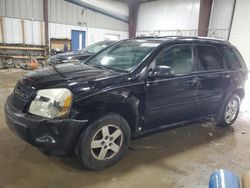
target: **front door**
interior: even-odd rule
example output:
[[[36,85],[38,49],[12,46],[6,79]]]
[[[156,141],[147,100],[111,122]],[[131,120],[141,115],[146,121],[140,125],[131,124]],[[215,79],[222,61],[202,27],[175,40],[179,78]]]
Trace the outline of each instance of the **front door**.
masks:
[[[71,32],[71,41],[72,51],[76,51],[81,50],[85,48],[85,42],[86,38],[85,34],[86,35],[85,31],[81,31],[73,30]]]
[[[148,78],[146,86],[146,100],[145,121],[145,125],[144,129],[148,129],[155,128],[165,125],[183,121],[191,119],[197,115],[197,108],[196,110],[197,102],[197,85],[198,81],[197,78],[193,72],[194,68],[194,59],[193,46],[189,45],[178,45],[166,49],[158,56],[154,62],[155,63],[155,67],[161,65],[170,67],[171,71],[171,77],[167,78]]]

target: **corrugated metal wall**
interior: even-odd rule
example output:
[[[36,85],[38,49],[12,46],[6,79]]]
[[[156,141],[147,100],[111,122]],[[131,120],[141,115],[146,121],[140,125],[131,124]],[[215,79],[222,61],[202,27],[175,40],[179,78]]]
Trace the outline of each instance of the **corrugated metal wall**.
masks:
[[[250,68],[250,0],[237,0],[236,3],[235,12],[234,14],[232,26],[230,38],[230,42],[237,46],[244,58],[247,64],[248,68]]]
[[[64,24],[71,25],[78,25],[96,28],[111,29],[123,31],[128,31],[128,24],[123,22],[101,14],[83,8],[74,4],[67,2],[63,0],[49,0],[49,22]],[[43,0],[0,0],[0,16],[12,18],[16,18],[29,19],[39,21],[43,21]]]
[[[37,44],[45,44],[44,37],[44,22],[28,20],[24,20],[24,39],[22,36],[21,19],[9,18],[4,18],[3,20],[5,40],[4,43],[14,43]],[[115,35],[119,36],[119,39],[124,39],[128,38],[128,31],[119,31],[110,29],[94,28],[89,28],[82,26],[78,26],[62,24],[54,23],[49,23],[49,38],[67,38],[71,39],[71,31],[73,30],[86,31],[87,38],[86,45],[88,45],[101,40],[104,40],[106,35]],[[2,38],[0,36],[0,42],[3,42]]]
[[[71,30],[78,30],[87,31],[88,40],[86,42],[87,45],[98,40],[96,39],[104,40],[106,32],[109,34],[119,35],[120,39],[128,38],[128,24],[126,23],[81,7],[63,0],[49,0],[49,37],[58,38],[71,38]],[[43,0],[0,0],[0,16],[4,17],[3,23],[4,27],[4,38],[6,43],[16,43],[37,44],[44,44],[44,34],[43,11]],[[22,36],[21,19],[24,19],[24,40]],[[4,41],[0,36],[0,42]],[[99,37],[99,33],[101,33]]]
[[[49,22],[65,24],[72,25],[78,25],[78,22],[86,22],[86,15],[84,14],[82,14],[82,8],[78,6],[68,2],[60,0],[49,0]]]
[[[141,32],[165,31],[170,30],[195,30],[198,28],[199,8],[200,4],[200,0],[174,0],[176,1],[170,0],[161,0],[157,1],[144,3],[140,6],[138,14],[137,35]]]
[[[31,19],[40,21],[43,20],[43,0],[0,0],[0,16],[14,18]]]
[[[113,37],[119,39],[117,40],[127,39],[128,37],[128,32],[122,31],[109,30],[105,29],[95,28],[89,28],[87,31],[87,40],[89,44],[93,44],[92,43],[106,39],[107,39],[107,36],[113,35],[117,37]]]
[[[68,2],[61,0],[49,0],[49,21],[55,23],[74,25],[78,25],[96,28],[111,29],[126,31],[128,30],[128,24],[123,22],[104,15],[85,9],[84,8]]]
[[[49,32],[50,38],[71,38],[71,31],[73,30],[86,31],[86,41],[87,45],[89,45],[95,42],[100,41],[106,39],[106,36],[109,35],[114,35],[118,36],[119,39],[124,39],[128,38],[128,32],[124,31],[120,31],[112,30],[97,28],[88,28],[81,26],[73,26],[61,24],[51,23],[49,23]]]
[[[5,34],[6,38],[5,36],[6,41],[4,42],[9,43],[22,43],[23,41],[21,33],[18,31],[21,31],[21,23],[18,19],[14,19],[6,18],[5,21],[5,27],[6,25]]]
[[[115,0],[81,0],[82,2],[87,4],[91,6],[98,7],[100,9],[106,10],[107,11],[112,14],[119,15],[123,17],[128,17],[129,11],[127,4],[121,1]],[[73,0],[68,0],[71,1],[75,1]]]
[[[5,18],[4,21],[4,25],[5,43],[16,43],[35,44],[44,44],[44,37],[43,35],[44,23],[40,21],[24,20],[24,39],[22,36],[22,30],[21,25],[22,20],[21,19],[9,18]],[[0,41],[1,42],[3,42],[2,37]]]
[[[49,22],[64,24],[85,26],[95,28],[111,29],[123,31],[127,31],[128,29],[128,24],[123,22],[104,15],[83,8],[74,4],[61,0],[49,0]]]
[[[87,27],[93,28],[97,28],[110,29],[122,31],[128,31],[128,24],[126,23],[112,18],[98,13],[96,13],[90,10],[86,10],[87,18]]]
[[[235,0],[213,0],[213,4],[211,12],[209,27],[209,31],[208,34],[210,37],[214,37],[223,38],[227,40],[228,38],[232,16],[233,11],[234,3]]]

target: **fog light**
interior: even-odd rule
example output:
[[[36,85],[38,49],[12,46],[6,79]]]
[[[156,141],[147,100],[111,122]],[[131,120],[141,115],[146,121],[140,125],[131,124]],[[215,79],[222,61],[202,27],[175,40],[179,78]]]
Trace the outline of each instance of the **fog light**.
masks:
[[[56,143],[56,140],[50,136],[49,135],[45,135],[41,137],[38,137],[36,140],[36,141],[42,143],[49,143],[53,144]]]

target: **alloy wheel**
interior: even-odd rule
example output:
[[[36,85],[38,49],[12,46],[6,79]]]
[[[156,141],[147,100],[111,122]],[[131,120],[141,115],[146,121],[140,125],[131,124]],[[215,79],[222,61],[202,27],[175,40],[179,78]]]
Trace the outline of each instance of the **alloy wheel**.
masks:
[[[239,105],[237,100],[235,99],[231,99],[228,104],[226,108],[225,115],[225,119],[226,123],[230,124],[233,121],[237,114],[239,110]]]
[[[105,125],[95,133],[91,142],[91,152],[94,158],[98,160],[105,160],[110,159],[116,155],[119,152],[123,142],[123,135],[122,131],[118,126],[114,125]]]

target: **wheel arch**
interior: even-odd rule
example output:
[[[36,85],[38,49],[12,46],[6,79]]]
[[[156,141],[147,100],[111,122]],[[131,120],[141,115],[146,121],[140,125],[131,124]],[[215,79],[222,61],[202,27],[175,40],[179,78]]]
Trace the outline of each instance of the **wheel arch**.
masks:
[[[132,138],[136,132],[138,124],[138,108],[129,103],[118,102],[110,103],[108,104],[102,101],[98,102],[93,103],[95,104],[91,104],[94,106],[98,106],[98,108],[93,108],[88,112],[92,115],[88,116],[88,122],[87,126],[82,128],[77,137],[76,141],[74,145],[74,150],[77,155],[78,151],[78,150],[80,146],[80,142],[79,141],[81,133],[86,130],[88,126],[89,126],[95,121],[102,117],[111,113],[117,114],[121,116],[127,121],[130,128]]]
[[[95,113],[94,113],[90,116],[89,123],[91,123],[101,117],[107,114],[112,113],[117,114],[123,117],[128,123],[130,127],[132,135],[134,133],[135,133],[138,122],[138,110],[134,106],[129,103],[117,102],[106,104],[108,103],[101,102],[99,103],[97,103],[96,106],[98,106],[98,109],[96,109]]]
[[[235,89],[232,93],[236,94],[240,97],[241,101],[245,96],[245,92],[243,88],[237,88],[239,89]]]

